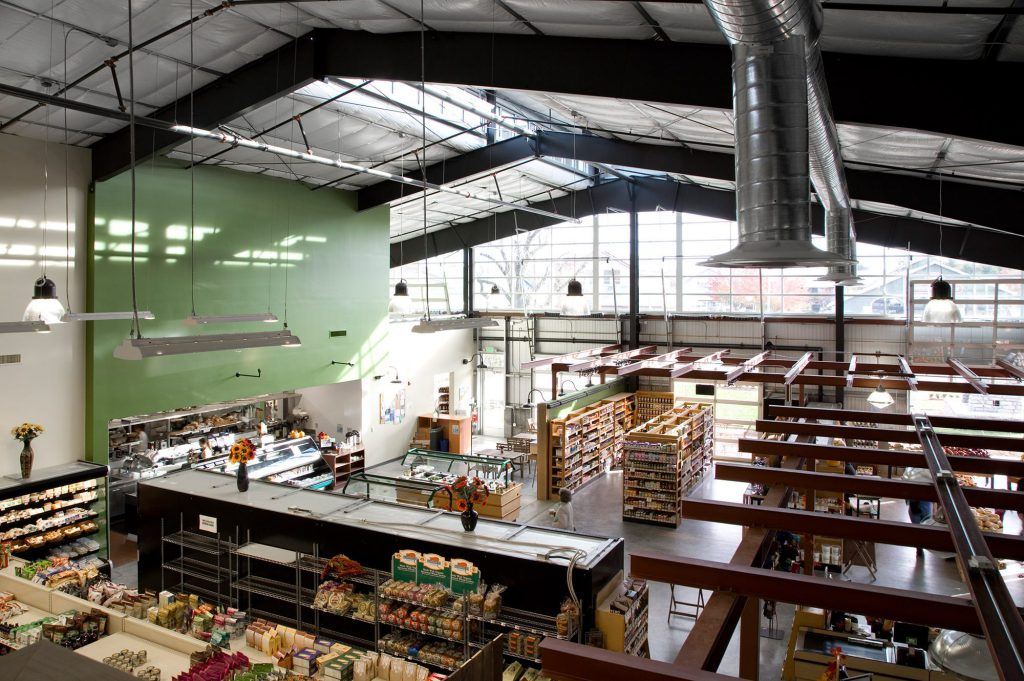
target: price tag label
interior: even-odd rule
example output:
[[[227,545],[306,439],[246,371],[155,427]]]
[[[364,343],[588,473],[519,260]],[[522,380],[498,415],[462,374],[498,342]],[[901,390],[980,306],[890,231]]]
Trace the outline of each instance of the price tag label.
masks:
[[[211,516],[199,515],[199,530],[217,534],[217,518]]]

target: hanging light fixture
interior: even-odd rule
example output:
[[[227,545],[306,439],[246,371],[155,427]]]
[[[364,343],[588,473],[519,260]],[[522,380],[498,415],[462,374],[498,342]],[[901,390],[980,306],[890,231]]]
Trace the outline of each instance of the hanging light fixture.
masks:
[[[929,323],[958,324],[963,320],[959,309],[953,298],[951,285],[943,279],[941,274],[931,283],[931,294],[929,300],[924,309],[923,316],[923,321]]]
[[[879,409],[885,409],[892,405],[895,401],[893,397],[882,384],[882,377],[880,377],[878,385],[874,391],[868,396],[867,401],[870,405]]]
[[[55,283],[43,273],[35,282],[33,295],[23,315],[23,321],[31,322],[40,321],[49,324],[62,323],[65,310],[57,295],[57,289]]]
[[[561,305],[561,314],[565,316],[588,316],[590,313],[590,305],[583,293],[582,284],[574,277],[569,281],[566,294]]]
[[[402,279],[395,285],[394,293],[389,304],[389,313],[394,314],[408,314],[412,309],[412,301],[410,297],[406,280]]]

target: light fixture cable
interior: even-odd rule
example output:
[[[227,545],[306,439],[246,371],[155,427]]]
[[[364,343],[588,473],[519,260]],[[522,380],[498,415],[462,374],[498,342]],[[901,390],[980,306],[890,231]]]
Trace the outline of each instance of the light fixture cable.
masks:
[[[133,338],[142,339],[138,310],[136,268],[136,146],[134,72],[134,41],[132,0],[127,0],[128,10],[128,30],[129,44],[128,55],[129,77],[129,130],[130,152],[130,191],[131,255],[130,260],[131,276],[132,330],[131,334]]]
[[[196,317],[195,276],[195,167],[195,136],[190,136],[189,147],[190,164],[189,168],[190,176],[190,224],[189,231],[191,314]],[[189,74],[189,125],[195,128],[194,107],[194,95],[195,91],[194,78],[195,69],[194,48],[194,38],[195,22],[189,25],[189,59],[190,63]],[[189,0],[189,16],[194,16],[193,0]]]
[[[421,177],[426,178],[426,153],[427,148],[426,131],[426,120],[427,94],[425,84],[425,0],[420,0],[420,41],[421,63],[421,93],[423,98],[421,112],[422,149],[420,158],[418,158],[421,168]],[[423,238],[425,282],[426,318],[428,322],[431,320],[429,278],[428,228],[427,215],[427,193],[425,188],[422,196]]]

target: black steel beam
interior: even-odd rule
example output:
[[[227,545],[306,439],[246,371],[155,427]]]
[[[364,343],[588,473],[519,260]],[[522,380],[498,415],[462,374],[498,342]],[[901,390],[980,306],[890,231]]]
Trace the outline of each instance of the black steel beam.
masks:
[[[307,34],[196,90],[194,96],[195,127],[212,128],[228,122],[249,111],[288,94],[320,77],[322,73],[317,67],[314,34]],[[92,175],[94,182],[110,178],[128,167],[130,156],[129,132],[126,126],[92,145]],[[138,135],[136,139],[136,157],[140,161],[154,154],[163,153],[187,139],[184,135],[170,131],[158,131],[151,135]],[[186,94],[178,100],[151,113],[148,118],[174,123],[189,124],[190,95]]]
[[[438,184],[463,181],[482,174],[498,171],[505,166],[531,158],[535,155],[529,140],[520,136],[507,139],[428,166],[426,170],[426,180]],[[410,190],[404,185],[391,182],[381,182],[362,189],[357,192],[359,210],[363,210],[396,200],[408,194]],[[417,170],[405,174],[408,178],[423,179],[423,173]]]
[[[639,209],[637,197],[637,186],[631,182],[627,187],[630,201],[629,216],[629,310],[629,342],[631,348],[639,348],[640,325],[640,300],[639,281],[640,263],[639,246],[640,242],[639,225]],[[599,263],[595,263],[594,267],[599,267]],[[601,279],[595,278],[595,282]]]
[[[769,405],[768,410],[768,418],[788,417],[799,419],[836,421],[909,426],[913,426],[913,415],[886,411],[840,410],[782,405]],[[995,431],[1018,433],[1023,429],[1020,420],[961,417],[953,416],[929,416],[934,427],[966,430]]]
[[[735,201],[733,192],[683,184],[668,179],[636,179],[638,211],[673,210],[728,220],[735,220]],[[881,215],[855,209],[859,241],[935,255],[939,255],[939,230],[935,223],[909,218]],[[1015,268],[1019,267],[1020,237],[983,232],[967,227],[947,225],[943,229],[947,243],[958,243],[962,245],[955,257],[976,262]],[[611,209],[627,213],[631,207],[624,180],[614,180],[595,187],[576,191],[556,199],[537,202],[538,207],[571,215],[574,209],[580,217]],[[430,235],[430,255],[442,254],[459,250],[466,245],[479,245],[494,240],[495,217],[488,216],[437,231]],[[558,220],[530,214],[520,214],[517,219],[511,211],[497,213],[498,239],[514,234],[517,220],[519,229],[527,231],[557,224]],[[424,259],[423,236],[417,236],[391,245],[391,264],[397,267],[404,249],[406,264]],[[813,227],[816,234],[823,234],[823,213],[816,204],[812,208]],[[952,255],[947,247],[943,252],[946,256]]]
[[[660,582],[713,590],[801,605],[862,614],[977,634],[981,632],[977,616],[969,601],[953,597],[913,592],[897,589],[794,574],[640,550],[631,552],[630,567],[633,576]]]
[[[939,501],[947,521],[959,568],[967,583],[1001,681],[1019,681],[1024,679],[1024,622],[1002,577],[992,548],[976,522],[963,490],[954,475],[938,436],[926,415],[914,415],[914,426],[930,470]]]
[[[535,157],[560,158],[728,181],[734,180],[734,158],[731,148],[714,151],[671,145],[661,145],[560,132],[540,131],[532,141],[517,137],[428,166],[428,174],[434,182],[463,180],[515,162]],[[943,177],[942,205],[940,210],[938,182],[921,171],[920,177],[910,173],[847,167],[846,172],[852,199],[888,204],[971,223],[1024,235],[1024,226],[1016,217],[1024,212],[1024,191],[1015,186],[988,185],[958,178]],[[360,210],[395,200],[402,196],[403,186],[385,181],[358,191]],[[410,177],[420,178],[418,173],[409,173]]]

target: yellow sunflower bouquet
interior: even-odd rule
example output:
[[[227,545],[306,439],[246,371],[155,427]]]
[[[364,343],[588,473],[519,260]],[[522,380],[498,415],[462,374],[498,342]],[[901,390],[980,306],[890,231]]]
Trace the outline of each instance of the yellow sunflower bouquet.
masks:
[[[255,457],[256,448],[250,439],[246,438],[237,441],[231,446],[229,456],[229,462],[235,464],[251,462]]]
[[[26,422],[11,429],[12,437],[25,443],[34,439],[43,433],[44,429],[42,425]]]

